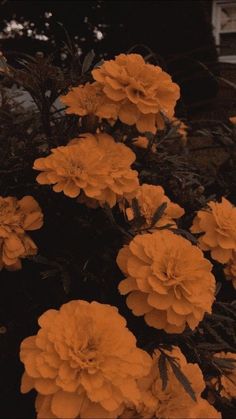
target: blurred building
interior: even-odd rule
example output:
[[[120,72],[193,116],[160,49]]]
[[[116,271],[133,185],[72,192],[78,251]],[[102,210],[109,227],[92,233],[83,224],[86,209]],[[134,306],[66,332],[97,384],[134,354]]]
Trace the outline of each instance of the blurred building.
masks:
[[[220,76],[221,76],[219,93],[217,97],[217,101],[216,105],[218,109],[219,114],[228,116],[228,114],[232,115],[236,114],[236,0],[212,0],[212,19],[213,33],[215,40],[218,54],[218,58],[220,65]]]

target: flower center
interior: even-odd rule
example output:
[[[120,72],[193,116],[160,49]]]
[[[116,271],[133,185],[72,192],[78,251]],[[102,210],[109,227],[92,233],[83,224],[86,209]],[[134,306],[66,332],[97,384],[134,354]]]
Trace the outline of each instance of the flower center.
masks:
[[[92,340],[89,340],[86,345],[82,346],[79,348],[75,348],[71,349],[70,353],[72,360],[76,362],[77,366],[81,369],[85,369],[92,373],[97,369],[98,363],[98,352],[96,343]]]

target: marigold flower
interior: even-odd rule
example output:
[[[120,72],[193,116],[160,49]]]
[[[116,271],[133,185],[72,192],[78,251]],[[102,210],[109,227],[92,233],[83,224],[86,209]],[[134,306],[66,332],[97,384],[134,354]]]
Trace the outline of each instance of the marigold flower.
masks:
[[[64,194],[72,198],[79,196],[81,191],[89,198],[95,198],[102,206],[106,201],[112,208],[116,203],[118,197],[129,197],[134,195],[138,186],[138,175],[137,171],[132,170],[130,166],[135,161],[135,155],[130,148],[120,143],[116,143],[109,134],[99,133],[95,135],[89,134],[83,134],[80,138],[72,140],[67,146],[63,146],[52,149],[52,154],[44,158],[37,159],[34,163],[34,169],[42,171],[37,177],[37,181],[41,184],[53,184],[53,190],[56,192],[64,192]]]
[[[21,268],[21,259],[37,254],[37,246],[25,232],[28,230],[37,230],[43,225],[43,215],[38,204],[32,196],[26,196],[20,200],[14,197],[5,197],[7,198],[0,197],[0,270],[4,267],[9,270],[17,270]]]
[[[143,136],[139,136],[139,137],[133,139],[132,144],[139,148],[147,149],[149,144],[149,141],[147,137]],[[151,150],[154,154],[157,150],[157,145],[155,142],[151,147]]]
[[[191,232],[196,233],[204,233],[199,239],[199,244],[202,250],[206,251],[211,250],[211,257],[221,263],[227,263],[232,258],[234,249],[236,249],[236,208],[227,199],[223,197],[221,203],[209,201],[207,210],[202,210],[198,211],[196,216],[193,221],[193,224],[191,228]]]
[[[234,125],[236,125],[236,116],[231,116],[233,117],[229,117],[230,122]]]
[[[236,353],[226,352],[221,352],[214,354],[214,358],[225,359],[225,360],[229,359],[233,360],[232,365],[235,368],[229,369],[224,369],[224,374],[221,375],[220,380],[221,385],[220,388],[221,388],[220,393],[222,397],[225,397],[229,399],[236,398]]]
[[[178,85],[172,82],[171,77],[159,67],[146,63],[140,54],[120,54],[113,60],[105,61],[100,68],[97,68],[92,71],[93,78],[102,85],[103,91],[108,98],[119,105],[119,110],[118,117],[124,124],[131,125],[136,124],[137,129],[141,132],[149,131],[155,133],[157,129],[161,129],[163,125],[163,120],[161,113],[165,114],[169,118],[173,117],[175,104],[180,95]]]
[[[232,260],[231,258],[224,269],[224,272],[227,280],[232,280],[232,284],[235,289],[236,289],[236,251],[233,252]]]
[[[205,387],[205,384],[201,370],[197,364],[188,363],[178,347],[173,347],[171,351],[165,351],[165,353],[175,359],[183,373],[189,381],[195,394],[196,401],[194,401],[179,382],[167,361],[167,371],[168,379],[166,388],[163,391],[158,362],[161,354],[159,350],[154,351],[152,368],[148,376],[139,380],[138,383],[143,396],[142,400],[137,407],[128,409],[121,414],[120,418],[153,418],[153,417],[166,419],[173,418],[179,419],[186,418],[221,418],[221,414],[214,409],[207,401],[201,398],[201,394]]]
[[[60,97],[60,99],[64,104],[68,106],[65,113],[72,114],[76,114],[80,116],[95,115],[101,118],[116,120],[118,115],[118,107],[116,103],[112,103],[103,92],[102,88],[99,83],[96,82],[92,83],[87,83],[71,89],[68,94]]]
[[[215,285],[215,279],[211,272],[212,264],[204,258],[201,250],[182,237],[167,230],[160,230],[150,234],[138,235],[127,245],[120,250],[117,257],[117,263],[122,272],[127,276],[121,281],[118,288],[121,294],[129,294],[126,300],[128,306],[136,316],[144,316],[147,324],[158,329],[163,329],[168,333],[182,333],[187,324],[193,331],[203,318],[205,312],[210,313],[214,299]]]
[[[173,120],[172,121],[173,125],[177,127],[177,131],[180,137],[183,144],[184,145],[186,145],[187,139],[187,133],[188,127],[184,122],[179,119],[175,117],[171,119]]]
[[[149,141],[146,137],[142,136],[140,136],[138,137],[133,140],[133,144],[137,147],[139,148],[143,148],[146,149],[148,147]]]
[[[174,219],[180,218],[184,213],[184,209],[177,204],[171,202],[169,198],[165,194],[164,189],[160,186],[144,184],[139,187],[136,196],[140,210],[141,214],[145,217],[146,222],[146,226],[150,226],[155,212],[163,203],[168,204],[161,218],[156,222],[155,226],[160,227],[165,225],[170,224],[176,225]],[[131,220],[135,217],[132,208],[127,208],[126,213],[129,220]]]
[[[20,357],[25,366],[25,371],[22,378],[21,391],[25,393],[35,388],[39,394],[37,399],[36,408],[38,412],[38,418],[52,417],[63,418],[116,418],[123,410],[126,403],[138,403],[141,396],[136,380],[148,374],[151,367],[151,357],[144,351],[136,347],[136,337],[126,328],[126,321],[118,312],[116,307],[95,302],[90,303],[80,300],[75,300],[62,305],[59,310],[48,310],[39,318],[38,322],[41,328],[36,336],[27,337],[21,344]]]

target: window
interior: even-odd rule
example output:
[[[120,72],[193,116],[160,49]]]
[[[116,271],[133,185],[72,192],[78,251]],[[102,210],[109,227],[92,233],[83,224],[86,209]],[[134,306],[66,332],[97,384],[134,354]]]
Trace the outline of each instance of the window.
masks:
[[[219,53],[219,61],[229,63],[236,63],[236,1],[221,0],[213,1],[212,22],[214,30],[214,34]]]

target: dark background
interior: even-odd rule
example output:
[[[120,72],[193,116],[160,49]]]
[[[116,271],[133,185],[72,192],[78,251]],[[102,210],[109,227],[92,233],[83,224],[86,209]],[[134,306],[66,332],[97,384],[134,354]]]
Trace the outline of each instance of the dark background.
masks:
[[[218,87],[214,75],[218,75],[217,54],[212,34],[211,19],[211,1],[190,0],[180,1],[167,0],[163,1],[73,1],[8,1],[2,0],[0,4],[0,30],[4,31],[7,22],[13,19],[20,23],[28,22],[20,35],[18,30],[5,34],[0,41],[0,48],[11,58],[11,51],[18,51],[33,54],[37,51],[50,52],[57,54],[58,50],[63,51],[63,44],[66,40],[65,29],[76,44],[80,53],[84,54],[93,48],[98,57],[99,55],[107,58],[128,50],[138,44],[134,51],[147,54],[147,49],[139,46],[144,44],[157,54],[160,64],[168,70],[176,82],[180,84],[183,102],[187,107],[188,112],[193,112],[200,106],[204,106],[217,95]],[[39,35],[48,36],[48,41],[41,41],[35,38]],[[102,32],[103,39],[97,39],[96,31]],[[27,33],[27,28],[33,32],[30,37]]]

